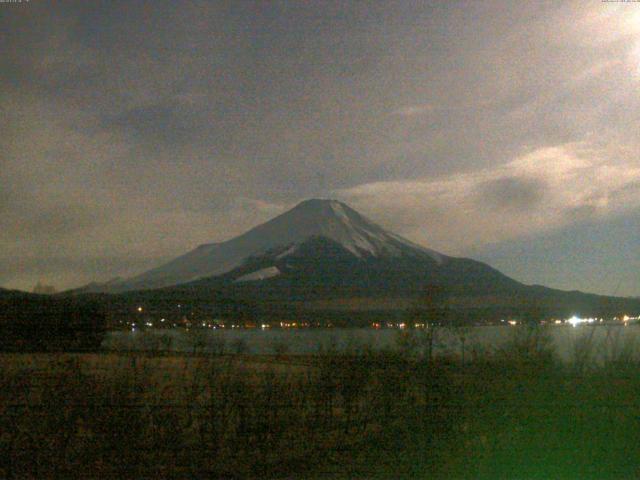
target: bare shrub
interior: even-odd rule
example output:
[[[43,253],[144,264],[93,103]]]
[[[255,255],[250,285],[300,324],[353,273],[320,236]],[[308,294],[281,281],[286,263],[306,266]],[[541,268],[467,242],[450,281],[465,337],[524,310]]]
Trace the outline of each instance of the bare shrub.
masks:
[[[274,355],[278,357],[282,357],[288,353],[290,349],[290,344],[283,340],[277,340],[277,339],[272,341],[271,345],[271,349]]]
[[[203,352],[209,340],[209,331],[204,328],[195,328],[188,331],[186,337],[186,341],[192,354],[196,355]]]
[[[159,339],[162,350],[164,353],[168,353],[172,351],[173,343],[173,338],[170,334],[166,333],[165,333],[161,335],[160,335]]]
[[[226,352],[226,348],[227,344],[226,339],[221,332],[217,332],[214,334],[209,336],[208,341],[207,347],[212,355],[224,355]]]
[[[516,368],[527,368],[550,367],[559,363],[557,357],[555,349],[548,328],[537,324],[530,324],[520,326],[510,329],[512,335],[509,341],[497,350],[496,354],[497,358],[502,360]]]
[[[596,331],[595,328],[589,328],[586,334],[580,336],[573,340],[570,352],[571,356],[570,361],[571,367],[576,375],[582,375],[596,367],[596,359],[595,355],[596,347],[594,336]]]
[[[249,353],[249,347],[248,343],[246,339],[241,337],[238,337],[232,341],[231,346],[232,349],[235,354],[240,355],[244,354]]]

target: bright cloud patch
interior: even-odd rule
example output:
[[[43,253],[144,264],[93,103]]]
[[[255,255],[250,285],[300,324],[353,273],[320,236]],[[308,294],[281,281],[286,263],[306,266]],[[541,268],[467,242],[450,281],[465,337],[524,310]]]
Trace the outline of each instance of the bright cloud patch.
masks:
[[[507,164],[470,173],[456,174],[434,179],[369,183],[338,192],[341,197],[384,223],[423,244],[453,254],[463,252],[467,249],[512,238],[524,236],[607,215],[613,215],[640,206],[640,167],[627,163],[615,162],[607,153],[582,144],[568,144],[535,150],[514,159]]]

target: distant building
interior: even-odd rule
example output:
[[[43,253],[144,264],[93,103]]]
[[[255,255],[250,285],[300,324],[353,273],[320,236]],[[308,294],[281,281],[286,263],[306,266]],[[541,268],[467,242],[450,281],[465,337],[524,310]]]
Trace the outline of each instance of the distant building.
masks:
[[[40,294],[44,294],[48,295],[55,294],[57,291],[55,287],[51,285],[48,285],[44,284],[40,281],[38,281],[38,283],[34,286],[33,291],[33,293]]]

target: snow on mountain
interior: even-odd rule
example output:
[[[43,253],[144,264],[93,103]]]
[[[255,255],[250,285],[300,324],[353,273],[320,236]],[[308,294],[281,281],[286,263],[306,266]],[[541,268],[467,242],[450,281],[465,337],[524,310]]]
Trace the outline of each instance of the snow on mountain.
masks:
[[[293,253],[297,245],[312,237],[326,237],[338,243],[358,258],[387,256],[391,257],[403,255],[408,249],[430,257],[438,263],[442,263],[444,257],[438,253],[415,244],[399,236],[386,231],[343,203],[335,200],[311,199],[300,203],[292,209],[265,223],[260,225],[237,237],[221,243],[205,244],[159,267],[120,283],[116,289],[121,290],[158,288],[188,282],[201,278],[223,274],[239,266],[248,258],[257,256],[279,247],[283,249],[277,258],[282,258]]]
[[[276,276],[281,273],[279,269],[275,266],[271,266],[263,269],[258,270],[235,279],[235,282],[240,282],[251,281],[262,280]]]

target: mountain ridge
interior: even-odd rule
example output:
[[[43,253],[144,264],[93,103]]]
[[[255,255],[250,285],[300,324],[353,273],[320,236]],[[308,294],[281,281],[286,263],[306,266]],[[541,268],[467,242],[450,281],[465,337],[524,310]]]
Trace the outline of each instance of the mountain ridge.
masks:
[[[299,203],[291,209],[262,224],[255,226],[237,237],[221,242],[202,244],[190,251],[164,264],[130,278],[107,284],[91,284],[83,288],[87,290],[113,292],[130,290],[159,288],[186,283],[199,279],[223,274],[241,265],[243,261],[253,255],[260,254],[283,245],[294,245],[314,236],[323,236],[339,242],[356,257],[361,258],[369,256],[398,255],[404,249],[410,248],[418,250],[430,256],[437,262],[441,262],[448,257],[435,251],[416,244],[398,235],[387,231],[340,201],[329,199],[310,199]]]
[[[542,286],[529,286],[515,280],[487,264],[471,259],[448,256],[418,245],[384,229],[339,201],[312,199],[298,204],[290,210],[227,241],[202,245],[163,265],[121,282],[113,282],[101,292],[116,294],[108,297],[113,309],[125,319],[141,303],[164,314],[177,313],[184,315],[180,304],[209,317],[243,318],[254,323],[262,320],[277,321],[283,318],[315,318],[324,323],[334,323],[339,319],[343,325],[360,325],[391,316],[400,318],[417,305],[424,309],[438,302],[449,302],[457,316],[469,322],[489,322],[514,316],[530,318],[568,318],[573,315],[600,316],[640,312],[640,304],[637,300],[558,290]]]

